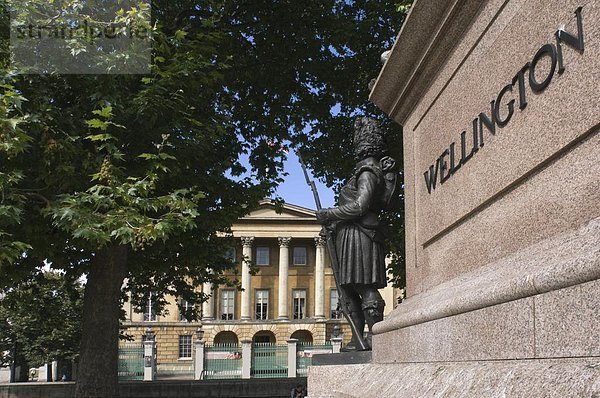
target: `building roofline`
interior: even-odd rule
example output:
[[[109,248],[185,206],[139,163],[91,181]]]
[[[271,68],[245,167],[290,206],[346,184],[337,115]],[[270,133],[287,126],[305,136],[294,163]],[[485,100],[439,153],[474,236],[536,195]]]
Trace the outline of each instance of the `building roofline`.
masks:
[[[311,219],[316,220],[316,212],[315,210],[292,204],[287,203],[283,203],[282,208],[289,211],[303,214]],[[258,207],[251,212],[258,210],[262,207],[269,207],[273,208],[277,207],[273,199],[266,198],[260,201]],[[246,220],[253,220],[260,219],[260,217],[249,217],[247,215],[241,218],[237,221]]]

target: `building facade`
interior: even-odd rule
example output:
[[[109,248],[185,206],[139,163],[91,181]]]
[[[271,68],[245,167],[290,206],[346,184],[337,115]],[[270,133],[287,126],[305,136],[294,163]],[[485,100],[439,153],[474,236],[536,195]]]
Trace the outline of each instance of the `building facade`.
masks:
[[[205,333],[204,338],[208,344],[230,343],[235,344],[247,339],[257,343],[284,343],[291,338],[310,343],[323,344],[330,340],[335,325],[340,325],[345,342],[351,338],[351,332],[338,307],[338,296],[331,266],[324,239],[319,235],[322,227],[316,222],[315,211],[286,203],[278,212],[275,204],[265,199],[258,208],[232,226],[232,231],[236,244],[231,253],[237,264],[236,270],[230,274],[241,279],[242,291],[229,287],[206,284],[200,288],[211,297],[202,305],[201,322],[188,322],[180,313],[176,299],[171,297],[167,315],[161,316],[152,313],[150,296],[148,306],[143,313],[136,312],[130,304],[126,304],[127,320],[125,324],[128,333],[137,341],[141,341],[147,328],[151,327],[156,336],[158,363],[180,363],[192,359],[193,333],[201,325]],[[386,311],[391,311],[393,304],[393,292],[390,287],[381,291],[387,302]],[[250,274],[250,263],[257,271]]]

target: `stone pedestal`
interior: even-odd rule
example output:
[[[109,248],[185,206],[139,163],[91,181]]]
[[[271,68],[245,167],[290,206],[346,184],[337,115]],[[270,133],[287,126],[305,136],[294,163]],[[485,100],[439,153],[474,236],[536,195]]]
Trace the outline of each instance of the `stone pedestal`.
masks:
[[[309,390],[311,397],[564,397],[600,397],[600,161],[600,94],[597,75],[600,68],[600,2],[561,0],[499,0],[481,1],[418,0],[413,7],[371,94],[371,100],[403,127],[404,151],[407,299],[373,329],[373,362],[367,365],[327,366],[310,369]]]

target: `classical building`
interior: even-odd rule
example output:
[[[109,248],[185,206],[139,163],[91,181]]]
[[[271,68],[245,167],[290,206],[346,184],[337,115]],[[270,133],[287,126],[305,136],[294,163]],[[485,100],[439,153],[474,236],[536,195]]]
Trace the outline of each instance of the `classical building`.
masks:
[[[229,287],[206,284],[200,288],[211,297],[202,305],[202,322],[189,322],[180,314],[176,298],[171,298],[167,316],[158,316],[152,312],[150,299],[145,313],[138,313],[131,305],[126,304],[127,320],[125,324],[128,333],[141,342],[144,331],[150,326],[156,335],[158,363],[172,363],[192,358],[193,333],[202,324],[206,343],[237,343],[243,340],[284,344],[289,338],[296,338],[302,341],[323,344],[330,339],[335,325],[340,325],[346,342],[351,338],[350,329],[337,308],[338,296],[331,266],[324,239],[319,236],[321,226],[316,222],[315,211],[286,203],[279,212],[270,200],[264,200],[258,208],[232,226],[232,231],[237,245],[231,253],[236,260],[238,279],[241,274],[242,292]],[[391,311],[393,304],[393,290],[387,287],[382,293],[387,302],[386,310]],[[250,260],[258,271],[254,276],[249,273],[250,264],[244,258]]]

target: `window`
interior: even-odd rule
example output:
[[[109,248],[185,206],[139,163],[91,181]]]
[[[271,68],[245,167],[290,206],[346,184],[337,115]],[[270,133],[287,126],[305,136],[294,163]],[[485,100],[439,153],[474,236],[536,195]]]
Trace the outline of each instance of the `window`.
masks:
[[[190,303],[183,299],[181,299],[180,312],[180,321],[182,321],[186,322],[191,320],[191,313],[193,309],[193,307]]]
[[[256,310],[256,320],[264,320],[268,319],[268,312],[269,290],[256,290],[255,304]]]
[[[237,336],[234,332],[230,331],[220,331],[214,338],[214,344],[223,344],[238,345],[239,341]]]
[[[144,321],[156,321],[157,319],[156,313],[154,308],[153,308],[155,304],[155,294],[151,292],[150,292],[148,296],[148,298],[144,311]]]
[[[307,263],[307,248],[305,247],[294,247],[293,250],[293,265],[306,265]]]
[[[262,344],[271,343],[271,341],[270,336],[266,335],[259,335],[254,337],[254,343],[258,343]],[[260,352],[257,354],[261,354]],[[262,355],[257,355],[260,356]],[[264,356],[263,354],[262,356]]]
[[[192,358],[192,336],[190,335],[180,335],[179,338],[179,358]]]
[[[272,332],[268,331],[259,331],[254,335],[252,339],[254,343],[264,344],[271,343],[271,344],[276,342],[276,337]],[[268,350],[260,350],[256,352],[257,356],[274,356],[276,352]]]
[[[342,312],[340,308],[339,307],[339,297],[337,289],[332,289],[330,292],[330,319],[341,319],[342,317]]]
[[[269,247],[257,247],[256,250],[256,265],[268,265],[270,264],[269,259]]]
[[[234,297],[235,291],[230,289],[226,290],[221,290],[221,320],[234,320]]]
[[[306,316],[306,290],[293,290],[293,319],[304,319]]]
[[[237,262],[236,261],[236,251],[234,247],[228,248],[225,254],[225,258],[233,263]]]

